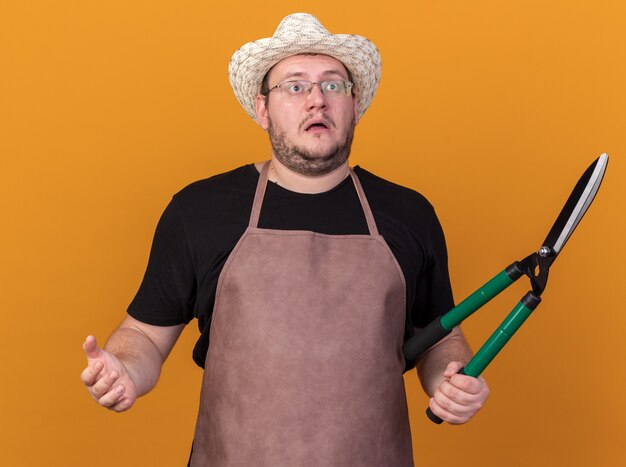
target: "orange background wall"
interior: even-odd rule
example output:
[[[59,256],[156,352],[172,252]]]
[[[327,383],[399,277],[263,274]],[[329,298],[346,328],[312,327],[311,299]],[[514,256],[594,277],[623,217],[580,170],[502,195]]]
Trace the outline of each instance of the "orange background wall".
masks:
[[[581,172],[603,151],[611,156],[606,178],[595,202],[554,267],[542,305],[485,373],[493,394],[484,410],[467,426],[434,426],[423,417],[426,400],[413,373],[407,375],[416,458],[420,465],[456,466],[626,466],[626,394],[624,285],[626,256],[623,241],[626,162],[626,6],[622,1],[462,1],[318,2],[314,3],[266,2],[40,0],[3,2],[0,6],[0,202],[2,217],[0,252],[1,313],[0,464],[10,466],[184,465],[191,442],[201,373],[191,362],[190,351],[197,334],[195,323],[187,329],[166,365],[159,386],[126,415],[112,414],[94,405],[78,379],[84,363],[80,344],[89,332],[103,341],[123,315],[142,278],[155,225],[172,194],[190,182],[268,156],[268,140],[237,104],[227,81],[227,64],[233,51],[247,41],[271,35],[283,15],[303,9],[315,13],[332,32],[365,34],[380,47],[384,65],[379,93],[357,129],[352,162],[424,193],[436,207],[447,234],[451,275],[458,301],[514,260],[538,248]],[[523,279],[465,324],[466,337],[476,349],[529,287]]]

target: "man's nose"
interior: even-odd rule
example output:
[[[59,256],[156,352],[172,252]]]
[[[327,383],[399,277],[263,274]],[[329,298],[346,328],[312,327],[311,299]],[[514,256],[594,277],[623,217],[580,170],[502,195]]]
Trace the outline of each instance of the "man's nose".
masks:
[[[306,101],[307,103],[307,108],[315,108],[317,107],[326,108],[327,104],[327,100],[326,97],[321,90],[321,85],[318,83],[313,83],[309,94]]]

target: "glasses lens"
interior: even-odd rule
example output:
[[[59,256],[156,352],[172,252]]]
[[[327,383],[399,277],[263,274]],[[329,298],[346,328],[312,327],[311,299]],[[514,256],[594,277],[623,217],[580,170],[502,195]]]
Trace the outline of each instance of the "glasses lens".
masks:
[[[324,94],[331,96],[349,95],[352,86],[352,82],[341,80],[335,80],[321,83],[322,91],[323,89]]]
[[[281,85],[281,88],[286,90],[289,94],[294,96],[306,94],[311,88],[311,83],[304,81],[291,81]]]
[[[339,93],[344,90],[343,82],[341,81],[327,81],[329,82],[325,82],[321,83],[322,89],[325,94],[335,94]]]

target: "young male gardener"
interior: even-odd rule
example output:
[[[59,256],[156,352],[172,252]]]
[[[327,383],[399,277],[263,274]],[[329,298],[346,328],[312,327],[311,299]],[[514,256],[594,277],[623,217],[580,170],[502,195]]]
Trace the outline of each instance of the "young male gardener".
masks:
[[[248,114],[269,134],[272,150],[270,160],[249,165],[192,184],[174,196],[159,222],[144,280],[123,322],[112,334],[103,350],[90,335],[83,346],[89,363],[81,378],[94,400],[113,411],[126,411],[156,384],[163,363],[187,322],[197,317],[200,332],[193,359],[205,369],[191,461],[193,466],[222,465],[279,466],[312,465],[413,466],[411,442],[402,374],[416,363],[405,361],[401,351],[404,340],[453,306],[444,238],[433,208],[420,194],[379,178],[359,167],[350,168],[348,158],[355,127],[373,99],[380,78],[381,62],[377,48],[368,40],[357,35],[330,34],[312,14],[287,15],[272,37],[248,43],[234,53],[228,69],[234,93]],[[489,392],[484,379],[454,374],[472,355],[457,328],[448,337],[425,353],[416,364],[433,413],[451,423],[465,423],[480,409]]]

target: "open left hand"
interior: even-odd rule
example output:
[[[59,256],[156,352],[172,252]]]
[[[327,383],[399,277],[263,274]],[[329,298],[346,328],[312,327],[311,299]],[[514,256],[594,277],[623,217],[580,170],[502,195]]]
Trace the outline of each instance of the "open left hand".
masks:
[[[134,403],[137,397],[137,392],[135,384],[123,363],[112,354],[100,348],[93,336],[88,336],[83,345],[83,349],[87,358],[88,365],[81,374],[81,380],[91,396],[100,405],[116,412],[122,412],[128,410]]]
[[[481,376],[477,378],[457,373],[464,365],[457,361],[449,363],[443,374],[444,379],[436,390],[433,396],[430,400],[430,409],[435,415],[451,424],[463,424],[470,420],[482,407],[489,394],[489,389],[485,381]]]

